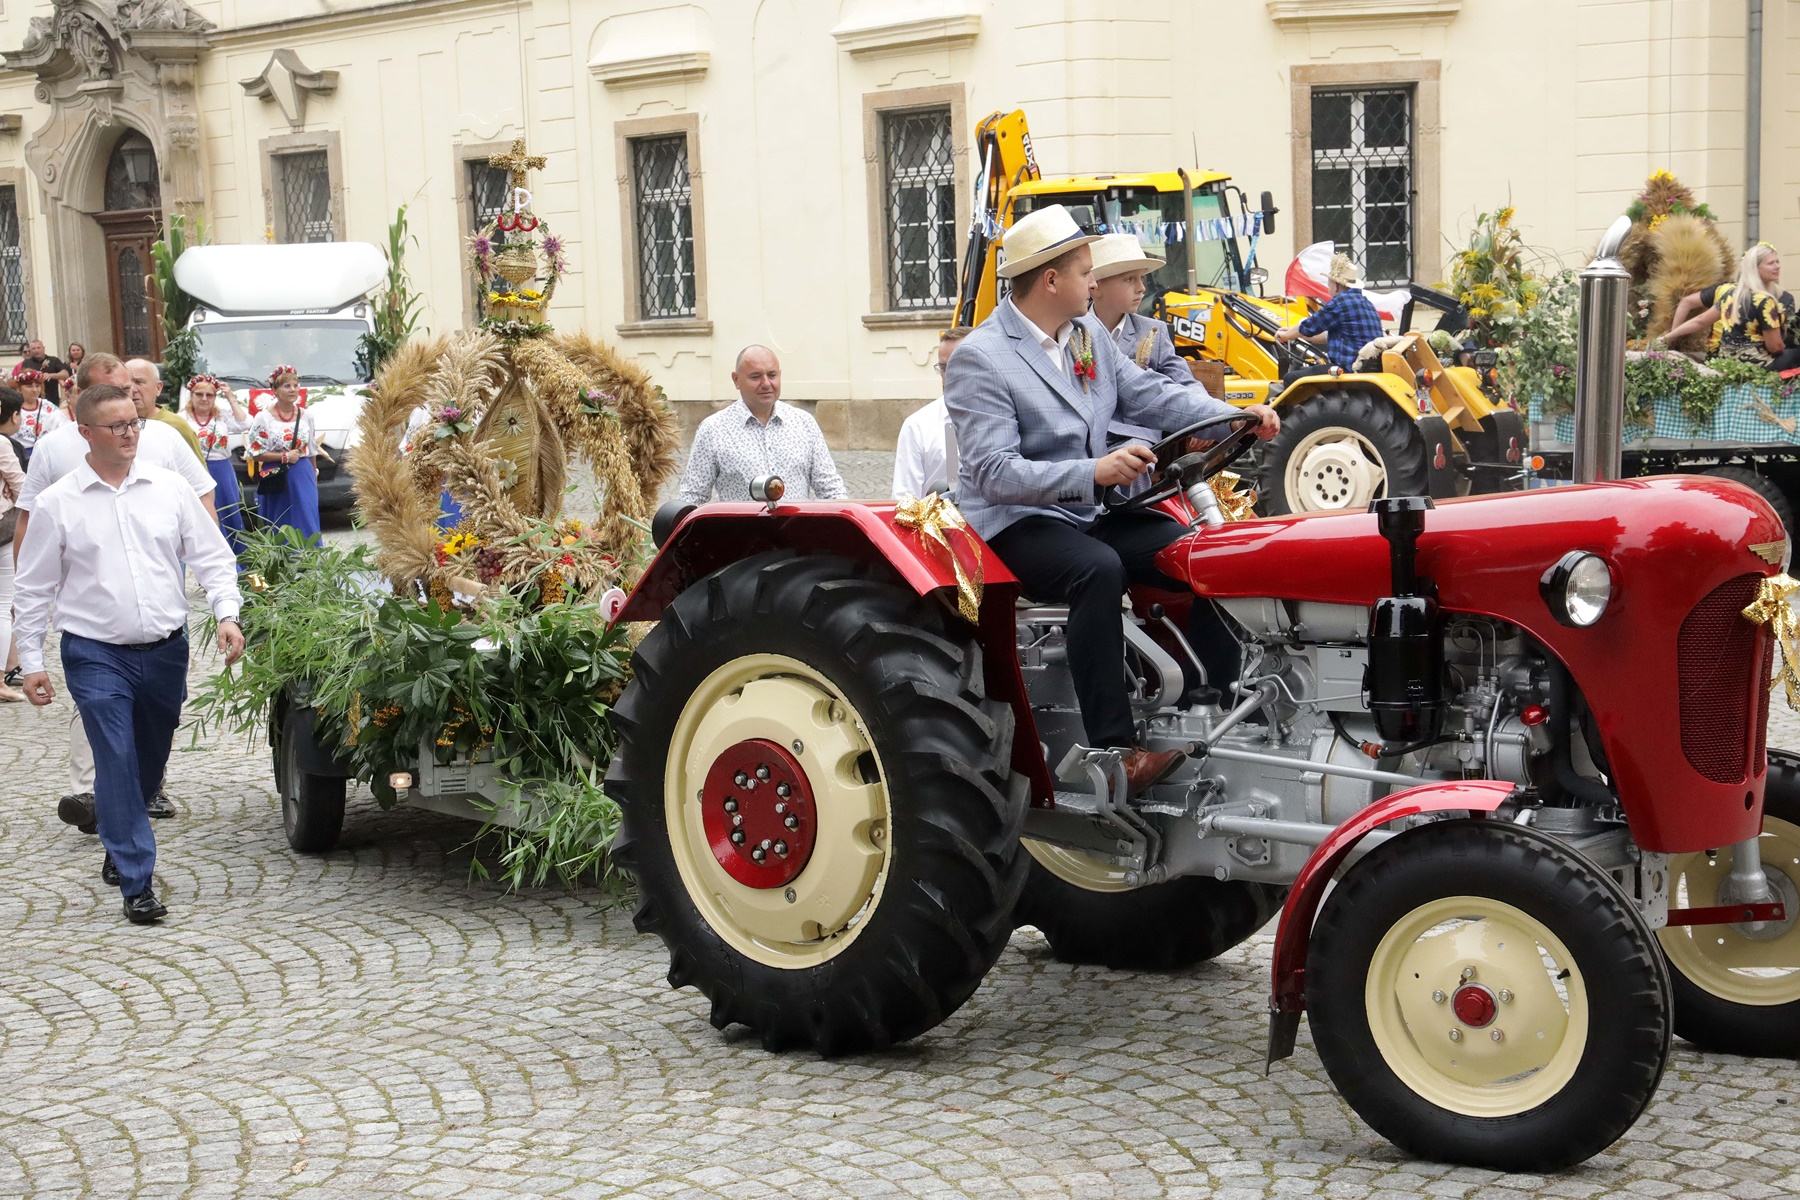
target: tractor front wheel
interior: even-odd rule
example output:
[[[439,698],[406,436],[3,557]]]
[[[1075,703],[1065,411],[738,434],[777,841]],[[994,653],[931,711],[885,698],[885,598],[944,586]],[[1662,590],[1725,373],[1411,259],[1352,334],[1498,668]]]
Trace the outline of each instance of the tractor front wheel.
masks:
[[[1787,909],[1784,921],[1751,924],[1666,927],[1657,933],[1673,975],[1676,1033],[1703,1050],[1766,1057],[1800,1057],[1800,756],[1770,749],[1759,851],[1766,880]],[[1681,907],[1709,907],[1731,902],[1722,892],[1732,865],[1729,851],[1675,855],[1669,861],[1671,905]]]
[[[1172,971],[1214,958],[1244,941],[1267,923],[1279,909],[1286,890],[1262,884],[1188,876],[1145,887],[1131,886],[1124,871],[1093,855],[1026,838],[1024,845],[1033,862],[1013,923],[1040,929],[1057,961],[1128,970]]]
[[[1282,407],[1282,430],[1268,445],[1263,458],[1261,494],[1268,515],[1330,511],[1365,511],[1373,498],[1430,494],[1425,443],[1403,410],[1385,395],[1376,392],[1332,389]]]
[[[745,1024],[772,1050],[799,1045],[829,1055],[879,1048],[931,1030],[970,997],[1007,943],[1026,863],[1018,841],[1027,803],[1025,781],[1010,770],[1011,709],[985,698],[979,649],[965,627],[951,627],[939,606],[842,558],[776,552],[730,564],[680,594],[634,656],[633,679],[614,710],[621,741],[606,781],[624,816],[614,859],[636,875],[641,898],[635,924],[667,943],[672,987],[694,986],[710,999],[713,1025]]]
[[[1501,822],[1451,821],[1404,832],[1353,866],[1330,896],[1312,934],[1306,977],[1306,1004],[1320,1057],[1344,1098],[1373,1129],[1413,1155],[1501,1171],[1558,1172],[1606,1149],[1628,1130],[1651,1100],[1665,1065],[1670,1039],[1669,981],[1651,932],[1611,879],[1586,859],[1544,835]]]

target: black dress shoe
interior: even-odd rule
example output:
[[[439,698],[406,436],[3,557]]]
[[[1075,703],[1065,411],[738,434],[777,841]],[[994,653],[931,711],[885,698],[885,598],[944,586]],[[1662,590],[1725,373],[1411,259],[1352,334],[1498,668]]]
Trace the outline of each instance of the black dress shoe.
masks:
[[[16,667],[6,671],[0,680],[6,687],[18,688],[22,682],[22,667]]]
[[[150,924],[160,920],[167,915],[167,908],[158,901],[152,890],[148,889],[135,896],[126,898],[123,903],[124,914],[133,924]]]
[[[177,810],[164,791],[160,789],[147,804],[147,814],[152,818],[170,818],[176,815]]]
[[[95,832],[94,794],[89,791],[65,796],[59,799],[57,812],[60,820],[67,824],[75,826],[82,832],[91,834]]]
[[[100,875],[105,885],[117,887],[120,882],[120,875],[108,851],[104,857]]]

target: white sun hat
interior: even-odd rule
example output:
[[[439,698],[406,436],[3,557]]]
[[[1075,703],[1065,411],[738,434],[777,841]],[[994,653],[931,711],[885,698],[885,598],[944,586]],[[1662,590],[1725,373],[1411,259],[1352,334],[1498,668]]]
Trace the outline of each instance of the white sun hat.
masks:
[[[1065,206],[1051,205],[1032,212],[1018,221],[1001,238],[1006,261],[996,270],[1000,278],[1011,278],[1051,261],[1070,250],[1099,240],[1099,236],[1084,233]]]
[[[1164,260],[1145,253],[1137,237],[1128,233],[1104,235],[1093,247],[1093,276],[1097,281],[1136,271],[1154,271],[1164,266]]]

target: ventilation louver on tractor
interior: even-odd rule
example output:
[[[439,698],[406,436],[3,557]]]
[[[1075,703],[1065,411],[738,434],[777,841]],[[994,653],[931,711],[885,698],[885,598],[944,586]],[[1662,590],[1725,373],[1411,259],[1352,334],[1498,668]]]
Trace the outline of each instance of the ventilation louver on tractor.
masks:
[[[1756,597],[1760,576],[1745,574],[1726,581],[1700,600],[1683,621],[1678,636],[1678,675],[1681,743],[1685,757],[1701,776],[1719,783],[1735,783],[1745,781],[1752,715],[1766,711],[1768,649],[1757,644],[1763,633],[1741,613]],[[1764,748],[1758,721],[1758,759]]]

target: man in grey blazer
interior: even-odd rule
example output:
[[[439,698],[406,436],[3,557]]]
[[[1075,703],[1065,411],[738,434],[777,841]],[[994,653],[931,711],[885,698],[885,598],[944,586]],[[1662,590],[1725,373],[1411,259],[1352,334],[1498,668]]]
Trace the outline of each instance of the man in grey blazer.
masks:
[[[1280,420],[1266,405],[1241,410],[1133,365],[1089,312],[1093,237],[1084,234],[1062,206],[1049,206],[1020,219],[1005,235],[1000,276],[1011,281],[1012,295],[956,350],[947,368],[945,397],[960,445],[956,500],[968,522],[1009,566],[1033,600],[1067,602],[1071,669],[1089,745],[1127,749],[1124,768],[1133,795],[1163,778],[1181,759],[1180,751],[1153,751],[1137,746],[1121,665],[1124,651],[1118,599],[1130,580],[1181,588],[1154,568],[1155,554],[1188,530],[1159,512],[1104,513],[1099,502],[1103,488],[1132,484],[1155,460],[1141,442],[1107,451],[1106,432],[1115,415],[1154,429],[1176,429],[1207,419],[1251,413],[1261,418],[1260,436],[1273,437]]]

